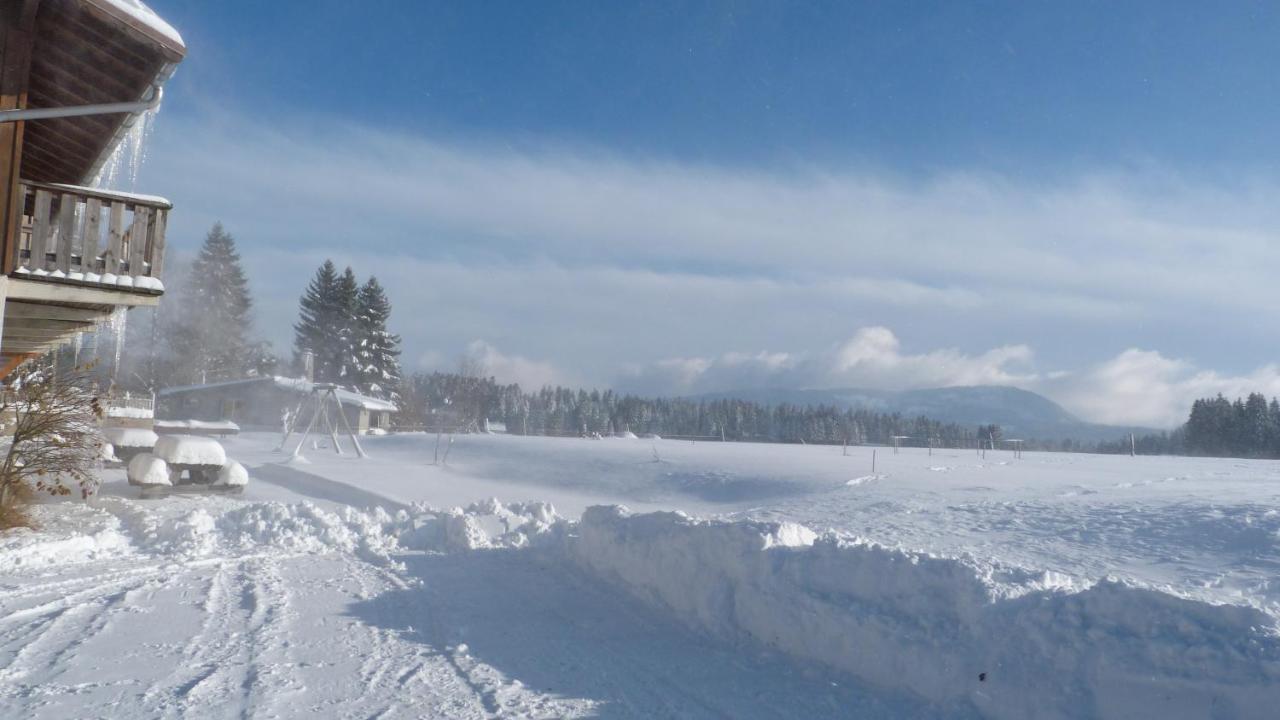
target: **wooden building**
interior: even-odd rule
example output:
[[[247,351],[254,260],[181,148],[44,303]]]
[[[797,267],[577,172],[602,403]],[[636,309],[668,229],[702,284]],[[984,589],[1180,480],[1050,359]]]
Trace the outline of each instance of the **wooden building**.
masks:
[[[156,305],[161,294],[166,221],[171,204],[163,198],[89,187],[142,113],[159,103],[161,87],[187,52],[179,34],[138,0],[0,0],[0,237],[3,241],[0,281],[0,379],[23,361],[60,346],[121,308]]]
[[[233,421],[243,429],[281,430],[286,412],[296,413],[303,400],[310,398],[316,386],[305,380],[277,376],[254,378],[164,389],[157,394],[157,419],[169,420]],[[389,430],[398,407],[391,402],[340,389],[335,394],[352,429],[363,435],[372,429]],[[303,407],[304,423],[310,412],[309,407]]]

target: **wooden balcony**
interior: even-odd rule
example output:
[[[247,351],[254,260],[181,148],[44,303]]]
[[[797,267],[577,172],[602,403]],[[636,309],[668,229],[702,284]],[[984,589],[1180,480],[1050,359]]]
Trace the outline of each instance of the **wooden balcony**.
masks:
[[[20,187],[22,215],[17,240],[6,263],[10,277],[72,285],[86,289],[97,289],[146,295],[158,295],[164,292],[160,279],[165,249],[165,225],[171,204],[162,198],[129,194],[69,185],[22,181]]]

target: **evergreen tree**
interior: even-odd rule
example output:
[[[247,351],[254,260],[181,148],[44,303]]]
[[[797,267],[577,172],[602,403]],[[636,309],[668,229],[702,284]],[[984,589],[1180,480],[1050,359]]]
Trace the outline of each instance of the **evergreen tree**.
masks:
[[[328,380],[353,389],[358,382],[360,362],[357,350],[359,331],[357,317],[359,298],[359,284],[351,267],[348,266],[337,282],[335,296],[337,307],[336,337],[333,344],[330,348],[331,356],[330,364],[336,373]]]
[[[391,305],[376,277],[371,277],[360,289],[357,298],[356,323],[356,387],[360,392],[374,396],[392,399],[398,398],[401,378],[398,361],[400,337],[386,329],[391,310]]]
[[[295,368],[301,373],[303,364],[302,356],[309,352],[313,357],[315,379],[319,381],[332,381],[337,375],[338,369],[333,364],[335,346],[341,317],[338,296],[338,275],[333,262],[327,259],[316,272],[300,300],[299,321],[294,325],[295,335]]]
[[[233,239],[220,223],[214,223],[189,271],[188,281],[178,297],[178,310],[167,333],[173,357],[182,359],[169,381],[179,383],[203,383],[244,377],[255,362],[248,338],[251,322],[251,300],[247,283]]]

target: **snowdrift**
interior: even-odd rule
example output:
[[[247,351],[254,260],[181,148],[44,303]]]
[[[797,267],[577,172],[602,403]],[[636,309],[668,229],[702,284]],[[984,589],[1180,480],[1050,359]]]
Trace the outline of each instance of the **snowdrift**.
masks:
[[[1133,718],[1271,717],[1280,701],[1280,644],[1273,617],[1253,608],[1213,605],[1109,581],[1083,588],[1064,586],[1050,574],[978,567],[964,561],[903,552],[833,535],[818,536],[801,526],[783,523],[699,521],[679,513],[633,515],[616,506],[589,508],[564,548],[573,563],[672,613],[690,627],[731,641],[764,644],[791,655],[845,671],[876,684],[915,693],[944,706],[968,705],[991,718],[1064,717]]]
[[[301,554],[354,553],[367,560],[388,564],[391,554],[406,549],[443,552],[559,545],[566,523],[548,503],[502,503],[494,499],[459,508],[440,510],[421,505],[392,514],[377,506],[366,511],[342,505],[330,511],[311,503],[245,502],[210,497],[201,500],[201,506],[142,503],[123,498],[102,498],[91,504],[64,503],[33,506],[32,511],[41,531],[17,531],[0,536],[0,564],[12,567],[40,567],[136,555],[166,558],[192,558],[274,552]],[[138,462],[165,464],[149,455],[134,459]]]

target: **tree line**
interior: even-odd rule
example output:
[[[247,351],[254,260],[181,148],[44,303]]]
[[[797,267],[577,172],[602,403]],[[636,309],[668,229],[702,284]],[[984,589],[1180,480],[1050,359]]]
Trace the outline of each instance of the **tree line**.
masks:
[[[1133,450],[1138,454],[1194,455],[1226,457],[1280,458],[1280,401],[1274,398],[1268,400],[1262,393],[1252,393],[1245,397],[1230,400],[1220,394],[1214,397],[1194,400],[1185,423],[1172,431],[1136,437]],[[1101,444],[1097,451],[1111,453],[1130,453],[1130,439],[1126,439]]]
[[[399,422],[404,425],[462,431],[482,430],[487,420],[503,422],[508,433],[523,435],[584,435],[629,432],[646,435],[785,442],[892,444],[894,436],[907,436],[902,445],[962,448],[974,448],[981,431],[986,439],[999,441],[999,428],[993,425],[978,429],[921,417],[906,417],[893,413],[792,404],[768,405],[737,399],[648,398],[597,390],[546,387],[527,392],[517,384],[499,384],[495,379],[471,373],[417,373],[405,381]]]

